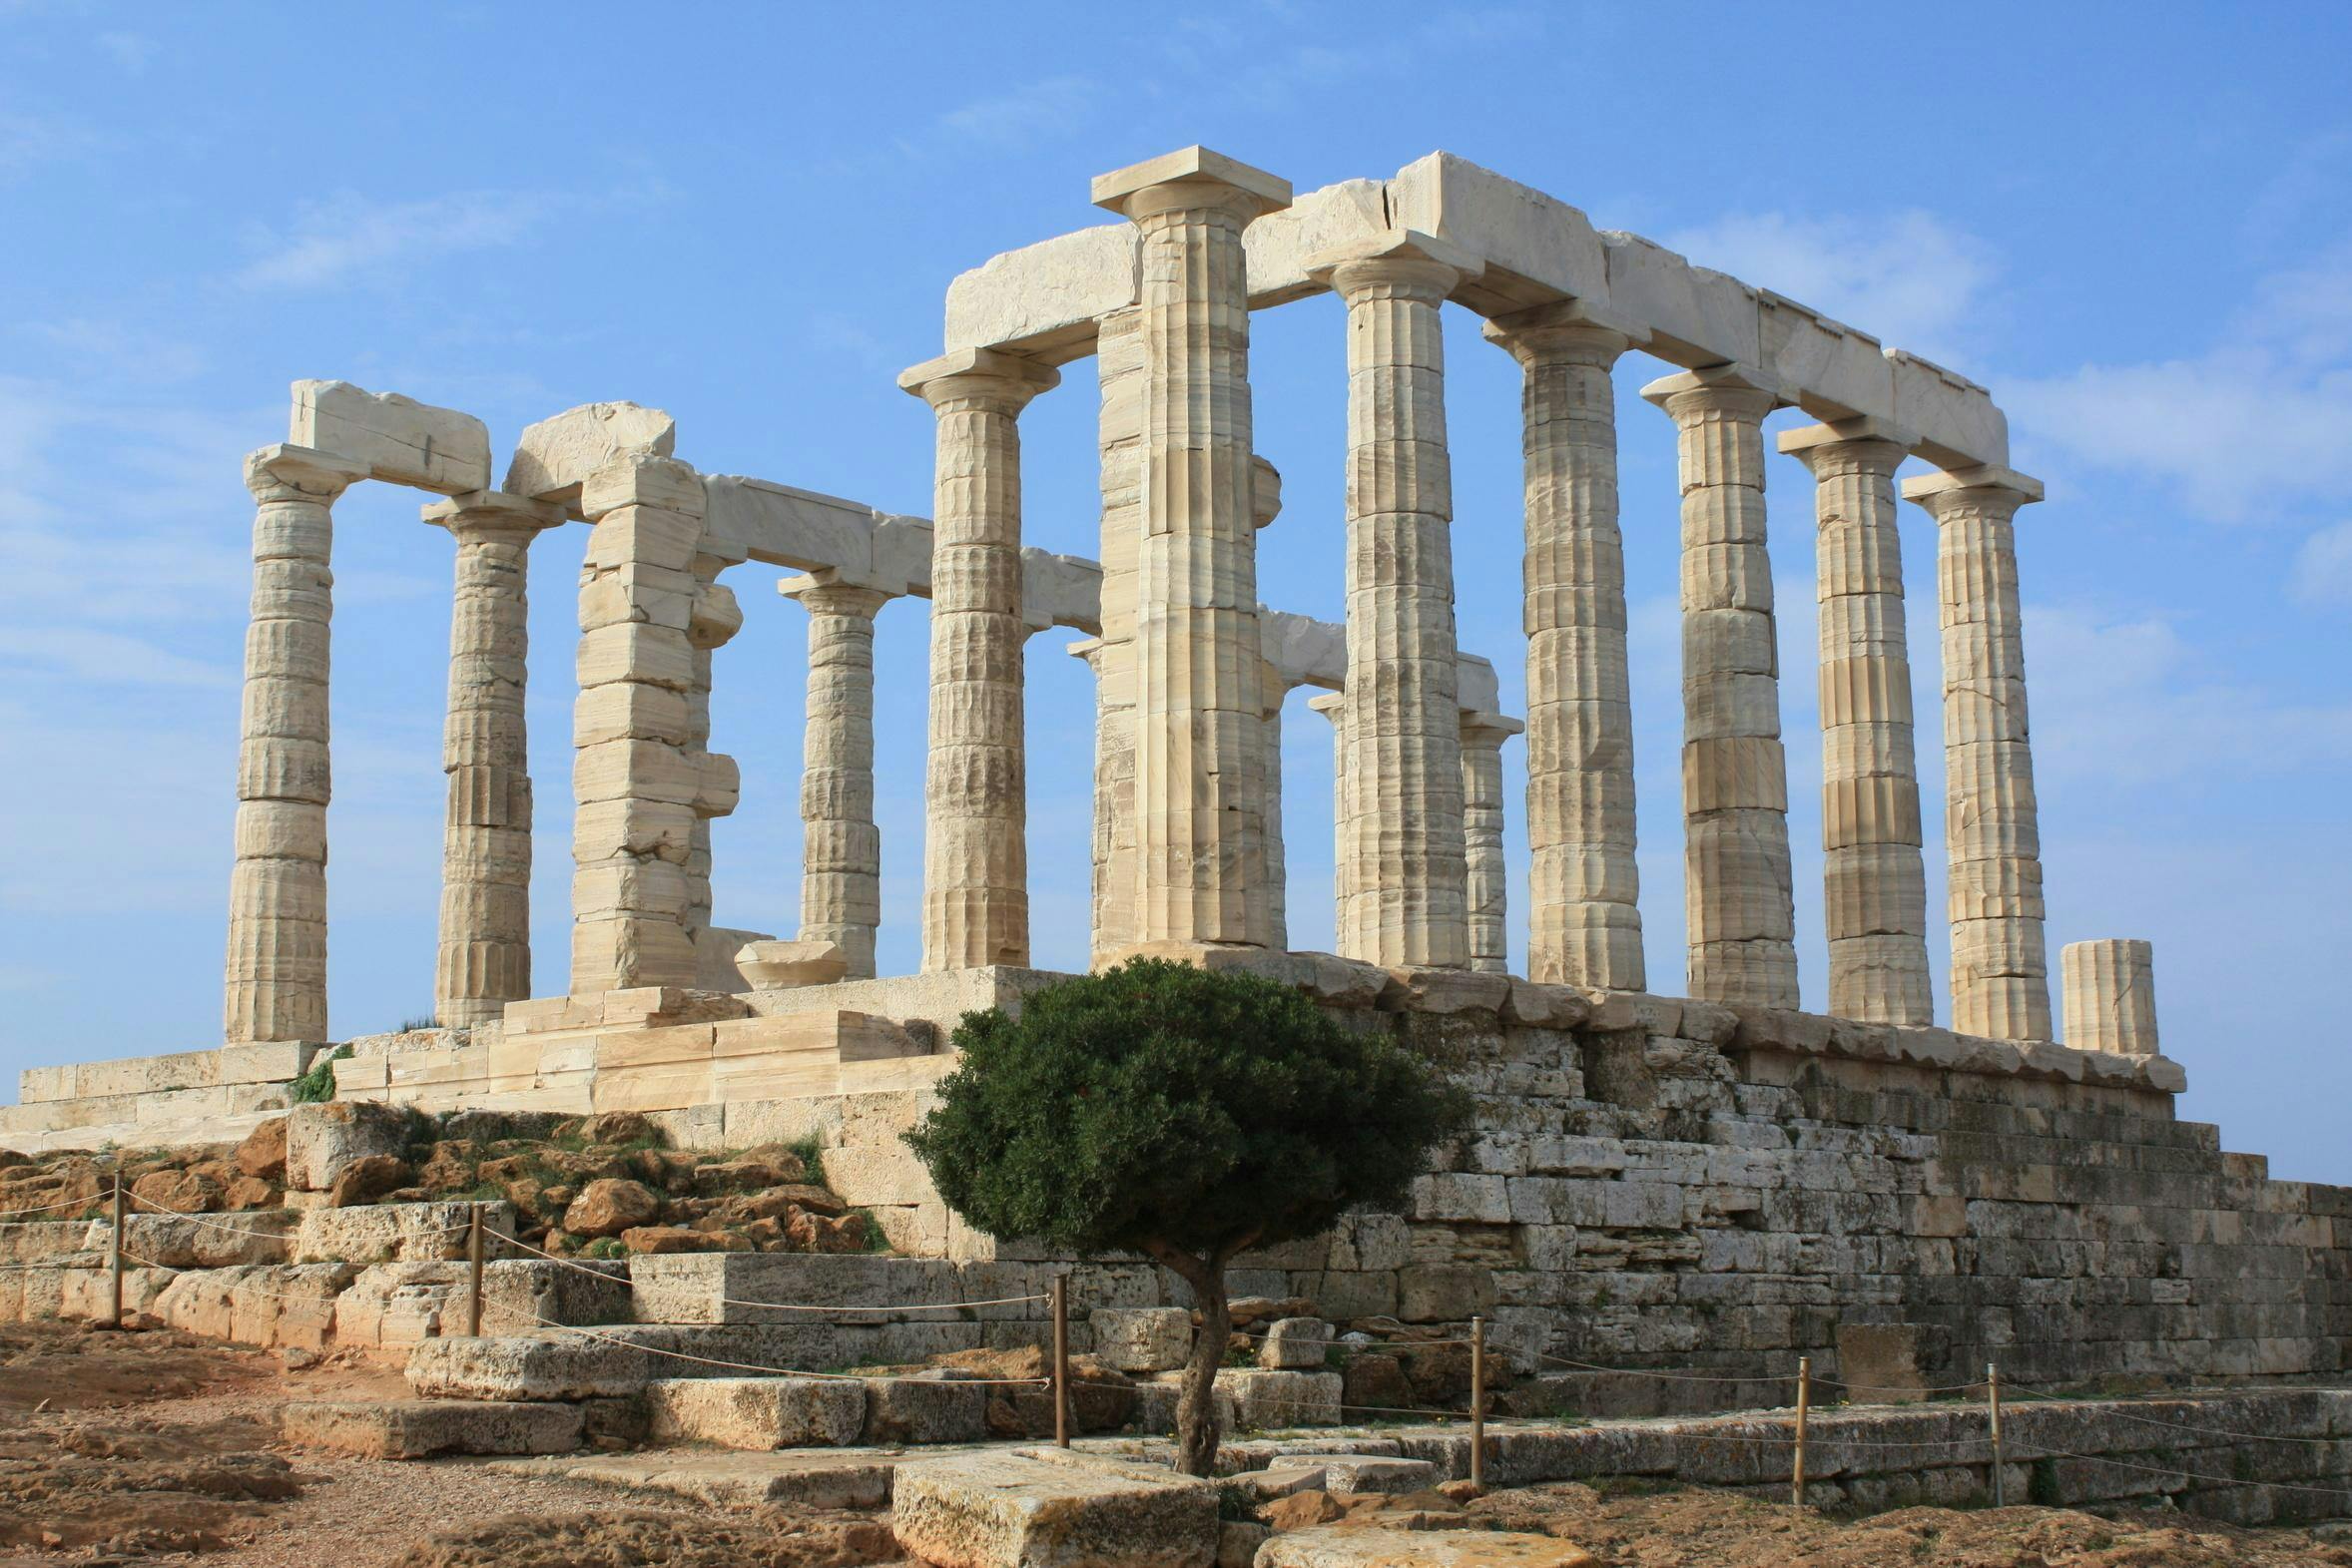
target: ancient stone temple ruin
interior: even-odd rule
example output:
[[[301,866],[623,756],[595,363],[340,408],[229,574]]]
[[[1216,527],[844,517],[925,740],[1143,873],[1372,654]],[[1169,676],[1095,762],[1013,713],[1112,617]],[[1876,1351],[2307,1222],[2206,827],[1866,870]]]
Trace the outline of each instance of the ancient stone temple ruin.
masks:
[[[297,381],[288,439],[251,455],[255,569],[220,1048],[29,1071],[0,1142],[29,1149],[224,1137],[271,1112],[327,1041],[330,550],[335,499],[361,481],[414,486],[455,551],[435,1029],[361,1039],[332,1067],[338,1096],[420,1107],[646,1112],[688,1147],[819,1136],[835,1188],[875,1212],[897,1252],[945,1262],[997,1297],[1049,1262],[968,1234],[896,1139],[920,1114],[957,1016],[1031,990],[1023,640],[1074,627],[1096,686],[1091,951],[1097,965],[1140,951],[1263,970],[1440,1055],[1480,1097],[1481,1133],[1398,1215],[1362,1214],[1327,1239],[1243,1259],[1236,1288],[1420,1323],[1488,1315],[1514,1357],[1716,1371],[1644,1396],[1727,1404],[1778,1396],[1798,1354],[1830,1370],[1857,1329],[1915,1327],[1927,1376],[2001,1356],[2016,1378],[2278,1379],[2341,1372],[2352,1331],[2352,1192],[2281,1182],[2172,1110],[2184,1073],[2158,1050],[2148,945],[2106,940],[2067,947],[2053,1011],[2013,527],[2042,484],[2012,468],[2002,410],[1964,377],[1447,154],[1296,197],[1285,180],[1196,147],[1099,177],[1090,196],[1115,219],[991,259],[948,285],[944,351],[898,379],[936,415],[935,500],[928,520],[690,464],[668,416],[628,402],[575,407],[524,430],[500,479],[479,420],[335,381]],[[1617,466],[1619,443],[1674,441],[1679,455],[1687,996],[1655,995],[1643,962]],[[810,621],[799,929],[785,940],[713,924],[710,822],[738,805],[738,768],[710,747],[711,654],[738,630],[768,567]],[[1330,291],[1346,303],[1346,624],[1324,624],[1266,602],[1254,541],[1279,518],[1280,481],[1253,442],[1251,313]],[[1468,308],[1523,372],[1525,717],[1502,714],[1492,665],[1457,645],[1442,311]],[[1761,423],[1792,405],[1817,421],[1778,439],[1814,477],[1829,1013],[1800,1012]],[[528,896],[534,794],[524,751],[524,559],[574,522],[588,525],[579,594],[570,975],[560,994],[532,996]],[[873,648],[878,610],[899,595],[930,600],[927,750],[922,877],[920,972],[879,977]],[[1101,532],[1095,561],[1024,545],[1019,416],[1088,354],[1099,367]],[[1337,734],[1337,955],[1288,950],[1278,713],[1303,685]],[[1947,911],[1931,925],[1900,559],[1906,537],[1937,560]],[[1108,1264],[1083,1276],[1100,1302],[1147,1306],[1169,1288],[1152,1269]],[[1618,431],[1613,386],[1646,355],[1655,424]],[[1506,894],[1502,820],[1521,808],[1533,869]],[[1950,941],[1949,1028],[1936,1026],[1929,943]],[[1505,972],[1512,904],[1527,922],[1527,974]],[[1525,799],[1505,798],[1502,748],[1525,746]]]

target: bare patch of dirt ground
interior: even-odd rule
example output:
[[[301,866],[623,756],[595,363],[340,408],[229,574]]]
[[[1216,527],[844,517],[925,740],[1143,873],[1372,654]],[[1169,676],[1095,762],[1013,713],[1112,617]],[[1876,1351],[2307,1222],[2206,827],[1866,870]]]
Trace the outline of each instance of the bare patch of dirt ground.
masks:
[[[0,1325],[0,1568],[55,1568],[174,1561],[228,1568],[602,1568],[660,1562],[667,1568],[845,1568],[898,1557],[884,1521],[872,1515],[775,1509],[724,1513],[679,1502],[626,1499],[607,1489],[558,1479],[510,1475],[474,1463],[390,1461],[281,1446],[276,1413],[289,1399],[405,1397],[399,1374],[360,1358],[335,1356],[296,1370],[275,1355],[168,1332],[120,1333],[59,1324]]]
[[[1611,1498],[1585,1484],[1565,1483],[1499,1492],[1474,1501],[1468,1510],[1473,1521],[1512,1530],[1546,1533],[1573,1542],[1617,1568],[2352,1568],[2352,1546],[2324,1543],[2302,1529],[2240,1529],[2175,1513],[2120,1511],[2112,1519],[2072,1510],[2032,1507],[1974,1510],[1911,1508],[1844,1523],[1742,1496],[1696,1489]]]

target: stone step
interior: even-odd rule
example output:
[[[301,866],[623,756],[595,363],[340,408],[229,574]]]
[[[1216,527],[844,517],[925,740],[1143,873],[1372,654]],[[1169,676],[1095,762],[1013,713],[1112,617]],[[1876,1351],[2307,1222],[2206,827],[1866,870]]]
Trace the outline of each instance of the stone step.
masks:
[[[1036,1563],[1084,1563],[1103,1568],[1208,1568],[1215,1561],[1218,1542],[1218,1492],[1207,1483],[1166,1470],[1063,1449],[996,1450],[930,1459],[900,1467],[892,1490],[891,1525],[899,1546],[916,1560],[984,1568],[1017,1568]]]
[[[542,1402],[489,1403],[446,1399],[417,1399],[384,1403],[351,1401],[292,1402],[282,1410],[281,1427],[287,1441],[375,1458],[404,1459],[446,1454],[499,1455],[543,1455],[573,1452],[582,1446],[585,1413],[578,1404]]]
[[[592,1329],[425,1339],[410,1349],[406,1372],[411,1389],[421,1396],[490,1400],[572,1399],[636,1395],[657,1379],[776,1375],[866,1365],[902,1365],[922,1362],[933,1355],[981,1346],[981,1324],[970,1322],[912,1322],[872,1325],[808,1321],[759,1325],[617,1324]]]
[[[861,1381],[784,1376],[656,1379],[644,1390],[655,1440],[701,1442],[734,1449],[767,1450],[819,1446],[845,1447],[858,1443],[867,1419],[867,1388]]]
[[[1276,1534],[1259,1547],[1253,1568],[1597,1568],[1601,1560],[1573,1543],[1548,1536],[1472,1529],[1449,1530],[1401,1530],[1343,1525],[1328,1525]]]

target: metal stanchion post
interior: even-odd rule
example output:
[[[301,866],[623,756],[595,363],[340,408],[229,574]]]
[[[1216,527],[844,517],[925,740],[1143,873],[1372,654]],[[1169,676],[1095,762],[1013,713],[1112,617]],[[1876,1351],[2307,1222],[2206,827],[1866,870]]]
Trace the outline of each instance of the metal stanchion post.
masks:
[[[1800,1356],[1798,1369],[1792,1491],[1792,1502],[1797,1508],[1802,1509],[1805,1501],[1807,1432],[1810,1390],[1810,1356]]]
[[[484,1236],[483,1204],[476,1202],[470,1206],[468,1236],[469,1293],[468,1300],[468,1336],[480,1337],[483,1308]]]
[[[1068,1448],[1070,1443],[1069,1416],[1068,1296],[1066,1274],[1056,1274],[1051,1284],[1052,1340],[1053,1358],[1052,1368],[1055,1440],[1057,1446]]]
[[[1989,1361],[1987,1370],[1992,1449],[1992,1489],[1996,1508],[2006,1506],[2005,1498],[2004,1463],[2000,1375],[1997,1365]]]
[[[1484,1435],[1485,1372],[1484,1363],[1484,1324],[1481,1316],[1471,1318],[1471,1367],[1470,1479],[1474,1492],[1482,1493],[1484,1489],[1485,1454]]]

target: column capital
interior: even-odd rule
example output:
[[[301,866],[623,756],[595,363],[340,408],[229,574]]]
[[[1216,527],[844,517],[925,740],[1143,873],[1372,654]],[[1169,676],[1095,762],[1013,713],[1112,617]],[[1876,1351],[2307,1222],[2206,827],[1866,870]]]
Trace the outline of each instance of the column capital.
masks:
[[[1801,427],[1783,432],[1777,438],[1778,451],[1803,461],[1812,470],[1821,461],[1857,463],[1873,467],[1883,466],[1889,474],[1916,447],[1920,439],[1917,432],[1876,416],[1858,416]]]
[[[1090,201],[1133,222],[1167,212],[1205,209],[1231,211],[1241,223],[1290,207],[1294,196],[1289,181],[1195,144],[1094,178],[1090,186]]]
[[[1032,359],[987,348],[963,348],[914,365],[898,374],[897,383],[902,390],[921,398],[938,412],[952,403],[978,401],[1008,415],[1017,415],[1034,396],[1059,384],[1059,370]]]
[[[559,506],[500,491],[484,490],[463,493],[419,508],[422,522],[446,529],[460,539],[477,534],[507,532],[529,535],[563,524],[568,518]]]
[[[244,463],[247,486],[259,501],[310,500],[330,502],[351,484],[370,476],[365,465],[322,450],[280,442],[249,453]]]
[[[1916,502],[1940,519],[1946,507],[1998,505],[2013,513],[2018,507],[2043,500],[2046,488],[2040,480],[2005,467],[1988,464],[1918,475],[1901,483],[1902,498]]]
[[[1677,418],[1710,412],[1752,413],[1757,418],[1794,401],[1779,378],[1754,366],[1729,363],[1671,374],[1642,386],[1640,396]]]
[[[1483,260],[1461,248],[1420,231],[1395,229],[1373,237],[1323,252],[1305,261],[1305,271],[1310,278],[1329,286],[1349,300],[1372,289],[1386,288],[1440,303],[1461,279],[1482,273]]]
[[[1507,739],[1523,733],[1525,727],[1522,721],[1492,712],[1466,710],[1461,714],[1462,736],[1465,745],[1490,746],[1498,750]]]
[[[1306,708],[1323,716],[1335,725],[1339,724],[1345,705],[1345,693],[1338,691],[1325,691],[1307,700]]]
[[[1583,299],[1564,299],[1489,317],[1482,327],[1482,335],[1526,366],[1552,359],[1609,367],[1626,349],[1648,342],[1648,331],[1629,318]]]
[[[777,586],[781,596],[795,600],[812,613],[840,614],[872,619],[893,595],[846,577],[838,570],[829,568],[798,576],[781,579]]]

